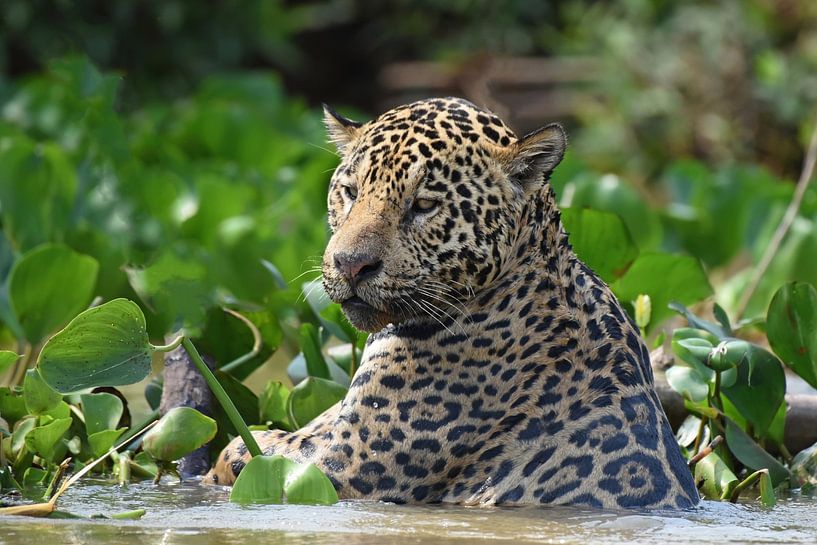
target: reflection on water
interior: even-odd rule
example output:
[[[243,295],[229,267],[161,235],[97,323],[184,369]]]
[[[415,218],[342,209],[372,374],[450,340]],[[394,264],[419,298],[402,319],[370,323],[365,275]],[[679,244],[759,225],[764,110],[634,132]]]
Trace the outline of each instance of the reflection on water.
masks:
[[[707,502],[696,510],[680,513],[609,512],[568,508],[468,508],[453,506],[399,506],[374,502],[344,502],[332,507],[290,506],[239,506],[230,504],[224,489],[188,484],[161,484],[140,483],[123,490],[111,485],[84,484],[69,491],[60,502],[60,509],[83,515],[108,514],[142,508],[148,509],[141,521],[81,520],[42,520],[11,517],[0,520],[0,545],[46,543],[50,545],[98,543],[132,545],[145,543],[213,545],[246,541],[256,544],[327,544],[361,545],[390,543],[403,544],[461,544],[483,542],[591,544],[620,543],[655,544],[685,543],[706,544],[739,543],[817,543],[817,499],[794,496],[770,512],[757,507]]]

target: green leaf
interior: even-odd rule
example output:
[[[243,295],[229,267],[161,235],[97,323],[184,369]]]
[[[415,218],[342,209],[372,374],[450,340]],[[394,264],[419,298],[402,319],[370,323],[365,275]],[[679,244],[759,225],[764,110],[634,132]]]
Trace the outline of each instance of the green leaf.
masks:
[[[637,256],[639,251],[622,219],[614,213],[586,208],[568,208],[562,210],[562,221],[569,235],[569,239],[576,254],[604,280],[610,282],[621,276],[629,265]]]
[[[589,208],[616,214],[623,220],[632,238],[641,250],[650,250],[659,246],[662,239],[662,229],[660,220],[634,188],[616,175],[611,174],[599,175],[588,171],[579,174],[569,181],[559,194],[561,198],[560,203],[563,209],[574,209]],[[635,299],[629,297],[628,301]]]
[[[295,429],[302,427],[344,398],[348,389],[330,380],[313,377],[308,377],[294,388],[289,396],[288,411],[291,423]]]
[[[772,354],[756,345],[740,340],[730,340],[724,359],[737,366],[737,378],[731,386],[721,388],[722,393],[731,401],[742,416],[753,425],[755,433],[760,437],[764,436],[784,400],[786,385],[785,373],[778,359]]]
[[[93,387],[131,384],[144,379],[151,371],[152,348],[147,337],[144,315],[136,304],[126,299],[116,299],[97,307],[87,310],[72,320],[66,328],[58,333],[47,342],[39,355],[38,368],[44,380],[58,392],[67,393]]]
[[[56,407],[62,400],[62,395],[51,388],[40,376],[36,369],[28,369],[26,373],[24,381],[23,395],[27,409],[30,414],[42,414]]]
[[[735,475],[716,453],[714,451],[696,463],[694,469],[694,478],[697,486],[705,498],[715,500],[728,497],[738,483],[738,479]]]
[[[285,495],[288,503],[315,504],[332,504],[338,501],[337,493],[329,480],[314,464],[300,464],[278,455],[273,456],[256,456],[244,467],[233,486],[230,496],[230,501],[238,503],[280,503]]]
[[[325,328],[336,337],[342,341],[347,342],[354,342],[359,346],[359,340],[361,337],[365,338],[365,333],[359,331],[350,323],[344,314],[340,305],[332,303],[328,305],[320,312],[319,317],[324,328]]]
[[[679,347],[684,350],[677,350],[676,354],[684,361],[691,364],[700,363],[704,366],[714,348],[711,342],[705,339],[691,338],[693,339],[682,339],[675,341]]]
[[[652,303],[652,314],[651,325],[654,327],[672,314],[667,305],[674,300],[686,304],[697,302],[711,295],[712,291],[706,275],[697,259],[688,256],[657,253],[642,253],[633,263],[624,275],[610,286],[620,301],[633,301],[641,294],[649,295]]]
[[[324,379],[331,379],[329,369],[322,353],[322,347],[317,330],[313,324],[305,323],[301,325],[299,336],[299,344],[306,361],[307,369],[309,376]]]
[[[726,417],[726,430],[725,437],[729,449],[739,461],[752,470],[768,469],[774,486],[778,485],[789,478],[789,471],[778,461],[764,450],[735,423],[730,419]]]
[[[127,428],[121,428],[113,430],[109,429],[96,432],[88,435],[88,442],[94,457],[99,457],[106,453],[115,443],[118,438],[125,432]]]
[[[45,425],[36,427],[26,434],[25,439],[26,447],[31,451],[52,462],[57,462],[56,458],[61,446],[61,440],[71,426],[73,420],[70,418],[57,419]]]
[[[131,286],[145,304],[156,313],[157,320],[163,331],[174,331],[183,327],[192,338],[198,335],[205,324],[206,313],[215,303],[215,298],[208,274],[208,270],[200,256],[181,256],[167,249],[150,265],[142,269],[128,268],[126,272]]]
[[[9,276],[9,294],[11,306],[28,340],[32,345],[36,345],[49,334],[65,324],[90,303],[96,283],[98,264],[94,258],[80,254],[63,245],[44,244],[26,253],[15,264]]]
[[[217,429],[215,420],[204,415],[191,407],[175,407],[166,413],[152,429],[143,438],[143,449],[153,458],[160,461],[174,461],[179,459],[207,443],[215,436]]]
[[[338,501],[337,492],[329,479],[313,464],[300,464],[295,463],[287,468],[284,485],[284,493],[288,503],[299,504],[314,504],[331,505]]]
[[[291,462],[281,456],[255,456],[247,463],[238,476],[230,493],[230,502],[241,503],[277,504],[282,503],[284,475],[286,470],[286,464]]]
[[[259,398],[259,414],[261,422],[271,422],[277,427],[281,429],[289,429],[287,406],[290,390],[279,381],[269,381]]]
[[[718,324],[703,319],[694,314],[684,305],[676,301],[672,301],[669,305],[669,308],[683,315],[688,321],[690,327],[706,331],[712,335],[719,339],[723,337],[731,335],[731,331],[728,326],[728,321],[722,308],[716,304],[715,309],[716,318],[720,316],[719,320],[726,320],[725,324],[722,322]]]
[[[760,500],[762,505],[768,508],[776,506],[776,498],[774,488],[770,474],[767,470],[762,470],[759,483],[760,495]]]
[[[16,422],[28,414],[22,393],[13,391],[8,387],[0,387],[0,414],[12,428]]]
[[[4,350],[0,350],[0,378],[21,356],[11,351]]]
[[[298,353],[291,361],[287,367],[287,374],[293,384],[297,384],[309,377],[305,359],[303,353]],[[330,357],[329,359],[325,360],[329,369],[332,381],[346,387],[351,383],[351,379],[347,370],[336,363],[334,359]]]
[[[817,388],[817,291],[810,283],[794,282],[785,285],[776,292],[769,307],[766,326],[768,339],[773,350],[788,366],[813,387]]]
[[[208,313],[205,327],[200,337],[195,340],[195,344],[199,350],[213,358],[219,368],[250,352],[253,346],[254,339],[251,331],[246,324],[227,313],[221,308],[214,308]],[[262,341],[260,352],[253,358],[231,369],[229,373],[239,380],[244,380],[267,360],[280,345],[283,335],[279,322],[271,311],[251,311],[241,310],[242,316],[254,324],[260,332]]]
[[[685,398],[696,402],[700,402],[707,399],[709,388],[708,384],[694,368],[680,365],[674,365],[666,371],[666,379],[671,387]]]
[[[115,430],[123,412],[123,402],[115,395],[103,392],[94,394],[84,394],[80,396],[85,422],[86,431],[89,436],[98,432]]]

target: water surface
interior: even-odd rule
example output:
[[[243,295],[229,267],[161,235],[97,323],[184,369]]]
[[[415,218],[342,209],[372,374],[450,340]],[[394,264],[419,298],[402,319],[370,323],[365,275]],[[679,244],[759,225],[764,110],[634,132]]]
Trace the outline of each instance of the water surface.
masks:
[[[770,511],[757,506],[704,502],[700,508],[686,512],[660,513],[615,512],[558,507],[506,508],[443,506],[401,506],[376,502],[343,502],[331,507],[299,506],[241,506],[229,503],[226,489],[168,482],[155,486],[147,481],[124,488],[90,481],[69,490],[59,503],[59,509],[83,515],[108,514],[142,508],[148,511],[140,521],[84,520],[48,520],[13,517],[0,518],[0,545],[123,544],[222,544],[226,543],[343,545],[406,544],[531,543],[590,544],[625,543],[659,545],[689,543],[700,545],[734,543],[817,544],[817,497],[792,496]]]

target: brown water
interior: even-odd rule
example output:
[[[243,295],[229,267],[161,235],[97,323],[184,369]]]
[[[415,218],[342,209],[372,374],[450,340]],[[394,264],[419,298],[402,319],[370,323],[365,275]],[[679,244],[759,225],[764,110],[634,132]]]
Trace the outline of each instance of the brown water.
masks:
[[[152,543],[209,545],[238,543],[269,544],[334,544],[353,545],[384,544],[549,543],[592,545],[610,543],[661,544],[693,543],[697,545],[732,543],[817,544],[817,497],[792,496],[770,511],[756,506],[705,502],[697,509],[686,512],[658,513],[614,512],[557,507],[503,508],[441,506],[400,506],[375,502],[343,502],[331,507],[299,506],[241,506],[229,503],[227,492],[220,488],[186,484],[164,483],[158,486],[145,482],[123,489],[107,484],[87,483],[72,489],[60,500],[59,509],[83,515],[108,514],[142,508],[148,511],[140,521],[84,520],[49,520],[8,517],[0,519],[0,545],[122,544],[131,545]]]

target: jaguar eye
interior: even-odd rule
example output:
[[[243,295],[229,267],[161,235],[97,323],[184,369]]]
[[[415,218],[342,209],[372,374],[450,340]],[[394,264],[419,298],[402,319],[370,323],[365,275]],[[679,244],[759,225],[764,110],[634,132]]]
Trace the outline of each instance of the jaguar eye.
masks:
[[[412,205],[412,211],[419,214],[426,214],[431,212],[435,210],[439,205],[439,201],[433,200],[431,199],[417,198]]]
[[[345,184],[342,188],[343,193],[346,198],[352,201],[356,200],[358,193],[357,188]]]

